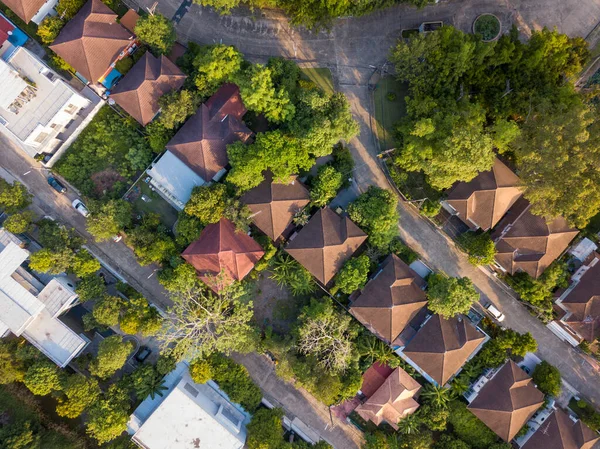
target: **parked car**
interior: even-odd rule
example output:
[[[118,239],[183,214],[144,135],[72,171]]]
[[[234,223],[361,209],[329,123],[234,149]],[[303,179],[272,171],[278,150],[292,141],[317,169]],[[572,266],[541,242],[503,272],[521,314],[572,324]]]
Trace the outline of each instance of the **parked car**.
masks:
[[[78,199],[77,199],[73,201],[72,205],[79,213],[85,217],[89,216],[89,211],[82,201]]]
[[[146,346],[142,346],[136,354],[134,359],[140,363],[143,363],[149,356],[152,352],[152,350]]]
[[[64,194],[67,190],[68,189],[55,178],[50,176],[47,180],[48,184],[54,188],[57,192],[62,193]]]
[[[499,322],[501,322],[505,319],[505,315],[496,308],[493,304],[489,303],[483,307]]]
[[[112,240],[116,243],[120,242],[122,239],[122,235],[118,234],[117,234],[113,236],[112,235]]]

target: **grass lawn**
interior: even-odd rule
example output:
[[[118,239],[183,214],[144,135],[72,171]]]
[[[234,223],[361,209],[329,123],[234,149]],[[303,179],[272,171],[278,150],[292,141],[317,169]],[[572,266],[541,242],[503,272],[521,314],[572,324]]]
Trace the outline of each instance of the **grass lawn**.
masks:
[[[394,77],[385,77],[380,80],[374,93],[375,107],[375,118],[378,138],[380,145],[382,151],[389,149],[394,148],[395,144],[394,133],[394,126],[400,119],[406,115],[406,104],[404,99],[407,94],[407,85],[399,82]],[[391,101],[388,97],[389,94],[394,94],[395,98]]]
[[[170,230],[178,218],[178,212],[165,200],[156,192],[152,191],[147,183],[143,182],[143,177],[132,190],[134,199],[133,205],[136,212],[142,215],[150,213],[157,213],[161,216],[161,220]],[[150,203],[142,200],[142,195],[151,199]]]
[[[307,79],[311,80],[320,87],[328,94],[334,94],[334,88],[332,76],[331,72],[329,68],[301,68],[302,75]]]

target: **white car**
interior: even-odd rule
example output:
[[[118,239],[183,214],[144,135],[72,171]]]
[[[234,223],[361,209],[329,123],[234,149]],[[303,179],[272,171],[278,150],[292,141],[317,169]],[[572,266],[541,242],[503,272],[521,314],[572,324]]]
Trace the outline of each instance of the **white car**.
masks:
[[[485,308],[498,322],[500,322],[504,321],[505,317],[505,315],[497,309],[494,305],[490,303],[491,304],[486,305]]]
[[[85,217],[89,216],[89,211],[82,201],[78,199],[77,199],[73,201],[72,205],[79,213]]]

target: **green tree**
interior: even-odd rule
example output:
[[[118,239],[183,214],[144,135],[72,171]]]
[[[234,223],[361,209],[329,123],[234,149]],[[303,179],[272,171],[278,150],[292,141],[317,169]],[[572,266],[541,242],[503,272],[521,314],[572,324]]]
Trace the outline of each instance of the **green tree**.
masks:
[[[83,239],[76,235],[74,229],[68,229],[63,225],[58,225],[55,221],[47,219],[43,219],[37,222],[38,230],[38,238],[41,245],[46,248],[56,251],[62,250],[66,248],[73,250],[79,249],[83,243]]]
[[[252,380],[246,368],[230,359],[218,353],[214,353],[209,358],[213,375],[213,379],[232,401],[238,403],[252,414],[257,409],[261,402],[262,398],[262,393],[260,389]]]
[[[428,384],[421,393],[421,397],[429,404],[434,407],[443,409],[447,408],[449,403],[452,398],[452,391],[448,388],[441,386],[437,386],[432,384]]]
[[[155,335],[159,331],[162,326],[162,318],[156,308],[150,306],[146,298],[140,296],[131,298],[125,304],[125,308],[124,312],[119,319],[119,326],[123,332],[134,335],[140,332],[145,336]]]
[[[24,377],[23,381],[25,385],[33,394],[43,396],[49,394],[53,391],[61,389],[62,375],[57,366],[51,362],[47,361],[40,361],[29,367]]]
[[[356,359],[357,354],[354,341],[357,335],[357,330],[349,315],[343,314],[336,310],[330,298],[325,298],[320,300],[312,299],[309,305],[303,308],[296,331],[298,337],[297,348],[300,353],[313,357],[318,360],[318,364],[326,371],[332,373],[341,373],[348,369],[352,361]]]
[[[14,383],[12,382],[22,381],[27,371],[25,362],[18,358],[16,354],[19,343],[15,340],[0,339],[0,385]]]
[[[59,251],[55,251],[48,248],[44,248],[30,255],[29,262],[30,268],[34,270],[42,273],[59,274],[67,271],[72,265],[75,256],[72,250],[65,248]]]
[[[92,362],[89,367],[90,373],[95,376],[106,379],[113,375],[118,369],[122,368],[134,347],[133,343],[129,341],[124,342],[120,335],[113,335],[105,339],[100,343],[97,357]]]
[[[194,0],[194,3],[200,4],[203,6],[207,6],[215,8],[220,14],[229,14],[231,11],[231,9],[237,7],[243,0]]]
[[[82,249],[75,253],[70,266],[70,270],[77,276],[81,278],[92,275],[101,269],[101,264],[90,252],[85,249]]]
[[[479,300],[479,295],[470,279],[465,277],[461,278],[453,278],[449,277],[443,273],[434,273],[428,279],[428,288],[427,292],[429,309],[445,318],[450,318],[458,314],[467,314],[472,304]]]
[[[151,48],[154,53],[161,54],[169,54],[176,40],[176,35],[173,22],[160,14],[155,13],[148,15],[142,16],[136,23],[134,31],[137,37]]]
[[[366,284],[371,263],[370,258],[364,254],[357,257],[352,258],[346,261],[338,273],[335,278],[335,285],[331,292],[335,294],[339,290],[348,295],[361,288]]]
[[[434,449],[471,449],[470,445],[459,439],[457,439],[450,435],[444,434],[439,439],[434,446]]]
[[[240,286],[234,284],[228,287],[223,288],[216,294],[202,287],[197,286],[185,291],[175,291],[171,296],[173,304],[169,311],[169,315],[163,328],[157,337],[164,349],[172,349],[172,354],[180,360],[185,358],[193,359],[216,352],[221,352],[228,354],[234,351],[239,352],[248,352],[254,348],[256,336],[251,321],[253,316],[252,301],[240,301]]]
[[[79,296],[79,300],[82,302],[90,301],[89,300],[102,298],[107,292],[105,284],[103,279],[100,276],[90,275],[82,278],[78,283],[76,288],[76,292]]]
[[[142,365],[135,370],[128,378],[130,382],[138,400],[143,400],[149,396],[153,401],[157,395],[162,397],[164,393],[163,392],[168,389],[165,385],[164,376],[158,373],[153,365]]]
[[[159,281],[165,288],[171,292],[184,291],[198,287],[198,276],[195,268],[191,265],[187,263],[183,263],[172,269],[166,269],[159,273]]]
[[[212,95],[222,84],[228,80],[233,78],[241,69],[243,61],[243,56],[235,47],[223,45],[215,45],[201,48],[192,63],[194,68],[195,76],[194,81],[201,95],[206,96]]]
[[[399,215],[397,211],[397,206],[398,202],[397,198],[391,191],[371,186],[353,202],[348,207],[348,213],[352,221],[362,228],[369,236],[369,241],[371,245],[377,248],[387,248],[393,239],[398,233],[398,227]]]
[[[132,206],[130,202],[123,200],[110,200],[103,204],[87,219],[86,226],[89,233],[98,241],[108,240],[130,226],[132,222]]]
[[[92,311],[92,315],[99,324],[107,326],[115,326],[118,324],[123,304],[123,300],[119,297],[115,296],[104,296],[101,300],[96,302]]]
[[[62,393],[63,395],[59,396],[56,411],[58,415],[68,418],[75,418],[79,416],[100,398],[101,391],[97,380],[91,377],[87,377],[79,374],[71,375],[66,381]]]
[[[282,424],[283,410],[276,408],[271,409],[261,408],[252,417],[251,421],[247,426],[248,435],[247,440],[247,445],[248,449],[276,449],[280,448],[283,441],[284,429]]]
[[[5,212],[12,214],[24,209],[31,204],[31,200],[32,196],[24,185],[17,181],[16,181],[11,184],[3,179],[0,179],[0,208],[3,208]]]
[[[420,421],[428,428],[433,431],[441,432],[446,430],[449,413],[447,407],[443,408],[433,406],[429,404],[424,404],[419,407],[417,412],[419,416]]]
[[[146,125],[145,130],[147,134],[146,139],[149,146],[155,154],[161,153],[164,149],[176,132],[172,129],[168,129],[163,123],[161,119],[157,119]]]
[[[32,224],[34,216],[31,211],[26,210],[24,211],[15,213],[11,215],[7,218],[3,224],[4,228],[8,231],[14,234],[18,234],[27,232],[32,229]]]
[[[498,440],[495,433],[488,428],[487,426],[468,410],[466,404],[457,400],[450,403],[449,408],[450,412],[449,417],[449,422],[452,426],[453,430],[457,437],[464,441],[468,441],[472,448],[477,449],[487,449]]]
[[[0,428],[0,441],[2,441],[2,449],[36,449],[40,448],[41,441],[41,437],[40,433],[35,431],[31,421],[25,421],[10,425],[6,425]]]
[[[98,400],[94,402],[93,406],[88,410],[88,417],[86,425],[88,434],[97,440],[99,444],[103,444],[112,440],[119,436],[126,430],[129,417],[129,413],[130,405],[128,391],[121,389],[118,385],[114,384],[109,387],[107,392]]]
[[[401,419],[397,424],[398,426],[398,430],[401,434],[405,435],[409,435],[418,433],[420,428],[420,423],[418,415],[414,414],[410,414]]]
[[[310,196],[312,204],[318,207],[324,207],[336,196],[344,181],[343,175],[331,165],[324,165],[318,168],[317,176],[311,183]]]
[[[161,109],[161,113],[159,119],[160,122],[168,131],[176,128],[184,122],[190,116],[195,113],[198,106],[198,100],[195,95],[191,91],[183,89],[179,91],[174,91],[159,98],[158,102]]]
[[[198,219],[200,224],[204,226],[211,223],[217,223],[224,215],[225,210],[227,206],[227,201],[228,195],[226,186],[223,184],[215,183],[208,186],[204,185],[194,187],[191,195],[184,209],[185,213]]]
[[[198,239],[203,228],[202,222],[197,217],[189,215],[182,210],[179,214],[175,229],[176,241],[180,246],[187,246],[194,241]]]
[[[309,294],[315,291],[316,285],[310,273],[296,261],[285,253],[281,253],[275,258],[271,268],[271,279],[275,280],[279,285],[289,288],[294,296],[301,296]]]
[[[141,265],[146,265],[153,263],[162,263],[179,254],[174,240],[170,237],[168,228],[161,223],[160,215],[153,213],[144,215],[140,225],[128,232],[127,239],[128,243],[134,247],[134,251]]]
[[[57,5],[56,8],[59,17],[63,17],[64,21],[68,21],[73,18],[76,14],[86,2],[83,0],[60,0]]]
[[[557,396],[560,394],[561,386],[561,376],[559,371],[557,368],[545,361],[543,361],[536,366],[532,375],[533,379],[538,389],[545,394],[552,396]]]
[[[208,359],[195,359],[190,365],[189,371],[192,378],[195,383],[201,384],[205,383],[212,378],[213,374],[212,369],[212,365]]]
[[[245,106],[250,110],[259,113],[263,113],[270,122],[277,123],[284,123],[290,121],[293,117],[295,113],[295,108],[289,97],[289,93],[282,88],[276,89],[273,83],[271,68],[258,64],[252,64],[246,69],[242,71],[233,77],[233,81],[239,86],[241,96]]]
[[[491,239],[489,233],[484,233],[476,234],[471,232],[467,232],[461,235],[460,234],[458,241],[465,249],[469,257],[469,262],[475,265],[488,265],[494,262],[496,251],[494,243]]]

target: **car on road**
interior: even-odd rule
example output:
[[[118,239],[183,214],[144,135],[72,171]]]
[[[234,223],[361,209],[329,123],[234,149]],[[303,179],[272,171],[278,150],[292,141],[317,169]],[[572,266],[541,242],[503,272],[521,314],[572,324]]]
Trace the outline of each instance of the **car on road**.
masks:
[[[85,217],[89,216],[89,211],[82,201],[78,199],[77,199],[73,201],[72,205],[79,213]]]
[[[63,194],[67,192],[67,188],[55,178],[50,176],[47,180],[48,184],[52,187],[58,192]]]
[[[505,319],[505,315],[496,308],[493,304],[490,303],[484,306],[484,307],[488,312],[491,315],[499,322],[501,322]]]
[[[143,363],[150,355],[152,352],[152,350],[146,346],[142,346],[136,354],[134,359],[140,363]]]

